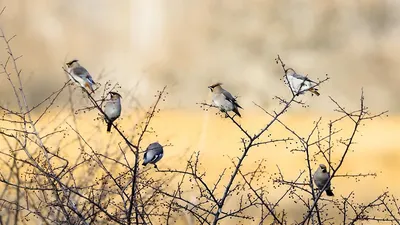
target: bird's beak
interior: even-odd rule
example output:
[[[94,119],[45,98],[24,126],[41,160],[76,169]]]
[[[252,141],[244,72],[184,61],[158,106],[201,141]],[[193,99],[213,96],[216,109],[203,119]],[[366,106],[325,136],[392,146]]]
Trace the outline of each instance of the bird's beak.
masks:
[[[214,89],[210,86],[207,87],[211,90],[209,91],[211,91]]]

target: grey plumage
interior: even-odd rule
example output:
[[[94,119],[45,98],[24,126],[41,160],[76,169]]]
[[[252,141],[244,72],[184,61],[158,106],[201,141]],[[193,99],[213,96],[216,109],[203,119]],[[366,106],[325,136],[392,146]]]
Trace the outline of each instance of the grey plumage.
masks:
[[[287,80],[291,89],[295,95],[299,95],[303,94],[307,91],[309,91],[319,96],[320,94],[318,91],[317,86],[318,84],[307,77],[299,74],[294,71],[294,69],[290,68],[286,70],[286,74]]]
[[[315,185],[319,188],[317,189],[324,191],[323,189],[325,185],[329,180],[330,179],[330,175],[327,170],[326,166],[324,164],[320,164],[313,177]],[[326,185],[325,190],[327,195],[330,196],[334,196],[333,191],[332,193],[330,182]]]
[[[145,152],[143,159],[144,160],[142,165],[146,166],[149,163],[154,165],[154,167],[157,167],[156,164],[163,156],[163,148],[158,142],[154,142],[148,146]]]
[[[220,111],[225,112],[232,111],[241,118],[241,114],[239,112],[238,108],[242,108],[237,102],[236,98],[233,97],[229,92],[222,88],[222,83],[216,83],[216,84],[209,86],[209,88],[213,94],[212,100],[214,105],[220,109]]]
[[[104,106],[103,112],[107,115],[108,119],[106,118],[105,118],[107,125],[107,132],[109,132],[111,131],[112,123],[120,116],[121,112],[121,95],[115,92],[109,92],[110,96],[110,99],[108,99]]]
[[[79,61],[75,59],[67,63],[66,62],[68,74],[71,80],[76,83],[80,85],[81,87],[85,88],[85,87],[89,88],[92,92],[94,92],[93,85],[95,85],[95,83],[92,78],[88,71],[77,62]]]

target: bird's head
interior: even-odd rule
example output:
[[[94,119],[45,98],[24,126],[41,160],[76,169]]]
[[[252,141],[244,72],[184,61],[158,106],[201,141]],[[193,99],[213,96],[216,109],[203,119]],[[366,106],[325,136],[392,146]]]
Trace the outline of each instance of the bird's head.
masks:
[[[113,91],[109,92],[109,93],[111,97],[111,99],[119,99],[123,97],[118,93],[116,92],[111,92]]]
[[[219,83],[216,83],[212,85],[208,86],[208,87],[212,93],[216,87],[221,87],[222,83],[218,82]]]
[[[324,164],[320,164],[319,166],[323,173],[326,173],[327,172],[327,168]]]
[[[147,150],[150,150],[159,148],[163,149],[163,146],[157,141],[152,143],[147,147]]]
[[[287,69],[286,70],[285,75],[288,76],[292,76],[297,73],[295,71],[293,68],[289,68]]]
[[[66,63],[67,67],[70,68],[74,65],[77,64],[78,64],[78,60],[76,59],[75,59],[71,61]]]

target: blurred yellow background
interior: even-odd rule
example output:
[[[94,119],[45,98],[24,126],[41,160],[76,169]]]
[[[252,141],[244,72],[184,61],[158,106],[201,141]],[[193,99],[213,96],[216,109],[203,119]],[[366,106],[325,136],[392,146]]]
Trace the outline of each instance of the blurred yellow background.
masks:
[[[153,102],[155,92],[167,84],[169,94],[153,126],[159,137],[149,137],[149,141],[168,141],[174,145],[166,148],[165,159],[160,162],[160,167],[173,167],[167,164],[189,152],[200,151],[211,180],[216,179],[218,173],[230,163],[229,157],[239,157],[240,134],[229,121],[217,116],[212,108],[209,112],[202,111],[196,103],[210,100],[210,94],[207,86],[218,81],[234,95],[238,95],[239,104],[244,108],[240,122],[253,131],[258,131],[270,118],[254,106],[253,101],[270,110],[279,109],[278,101],[271,99],[276,95],[288,97],[290,93],[281,80],[282,70],[274,61],[278,53],[287,65],[314,79],[324,79],[327,73],[331,79],[320,87],[321,96],[317,97],[307,94],[301,97],[310,107],[293,106],[284,117],[284,121],[302,134],[307,135],[316,119],[322,116],[325,123],[339,114],[333,112],[335,106],[329,99],[329,95],[348,109],[357,109],[362,87],[365,93],[366,103],[372,112],[389,111],[389,117],[378,118],[362,127],[356,139],[355,152],[351,152],[343,167],[342,173],[378,172],[378,178],[367,178],[360,182],[349,179],[337,179],[332,182],[336,196],[347,196],[352,190],[356,190],[358,199],[368,202],[388,188],[400,197],[400,183],[397,179],[400,169],[400,143],[398,137],[400,133],[400,95],[398,70],[400,63],[400,0],[329,1],[311,0],[203,0],[199,1],[177,0],[143,0],[121,1],[99,0],[0,0],[0,7],[7,7],[0,17],[0,25],[7,36],[18,35],[11,44],[15,54],[23,54],[18,64],[23,71],[30,105],[40,102],[47,95],[60,87],[67,80],[61,68],[66,61],[76,58],[89,70],[94,80],[104,85],[108,80],[121,85],[123,108],[121,126],[128,131],[137,119],[123,119],[131,116],[136,108],[145,109]],[[289,178],[294,178],[299,171],[305,168],[304,159],[299,153],[292,155],[285,147],[254,149],[244,167],[251,168],[251,162],[263,157],[274,172],[278,163]],[[0,104],[15,104],[5,78],[0,76]],[[91,129],[98,125],[86,114],[78,115],[84,136],[93,134]],[[288,134],[277,123],[271,131],[277,138]],[[99,145],[108,137],[105,132],[90,141]],[[7,56],[6,51],[0,51],[0,61],[4,61]],[[351,122],[343,123],[343,128],[350,132]],[[83,95],[76,89],[74,93],[77,99]],[[88,102],[84,99],[76,103],[86,106]],[[295,210],[296,206],[289,202],[288,208]]]
[[[154,119],[151,126],[156,133],[147,135],[142,146],[143,151],[151,142],[158,141],[163,145],[173,144],[164,148],[165,153],[163,159],[157,164],[159,169],[185,169],[188,158],[196,151],[200,151],[200,172],[206,172],[205,182],[210,185],[214,184],[224,169],[233,170],[231,159],[235,160],[243,154],[239,149],[242,145],[239,140],[243,135],[229,119],[224,119],[219,115],[215,115],[215,108],[208,111],[202,111],[162,110]],[[331,182],[335,195],[334,199],[340,199],[348,196],[351,192],[355,192],[354,202],[367,204],[375,199],[384,192],[388,191],[395,196],[400,196],[400,183],[398,179],[400,155],[399,151],[400,117],[380,117],[370,121],[365,121],[366,126],[361,126],[359,131],[354,140],[355,144],[350,150],[343,165],[337,175],[350,174],[354,175],[361,174],[376,173],[377,177],[367,177],[358,179],[338,177]],[[260,160],[264,160],[266,175],[253,186],[266,185],[268,201],[276,202],[288,188],[287,186],[276,187],[271,178],[277,179],[278,165],[287,181],[295,180],[301,172],[307,169],[304,153],[290,153],[291,149],[298,149],[302,146],[292,141],[290,143],[255,147],[250,151],[241,171],[250,172],[256,168]],[[79,123],[77,127],[82,135],[94,149],[104,152],[119,151],[116,144],[123,141],[114,131],[111,135],[106,133],[104,123],[89,122],[91,123]],[[313,123],[322,115],[299,113],[293,114],[289,113],[280,117],[282,121],[293,129],[297,134],[307,137],[312,129]],[[332,158],[335,167],[345,149],[337,140],[347,139],[352,131],[354,124],[350,119],[346,119],[333,127],[343,131],[333,136],[334,153]],[[262,112],[247,112],[238,122],[253,135],[270,121],[270,117]],[[64,146],[68,144],[68,149],[61,150],[61,155],[74,160],[80,152],[78,143],[69,144],[74,137],[72,133],[66,137],[54,138],[45,140],[52,146]],[[304,206],[294,203],[292,199],[286,198],[279,204],[278,211],[285,209],[289,221],[299,220],[304,212]],[[289,137],[296,138],[276,122],[262,137],[260,141]],[[141,120],[142,116],[132,117],[128,115],[117,123],[127,133],[133,133],[132,125]],[[324,114],[320,127],[321,137],[328,134],[328,123],[342,114]],[[234,195],[228,199],[225,210],[238,208],[239,196]],[[50,132],[47,121],[62,125],[65,118],[61,116],[56,121],[52,118],[42,121],[44,129],[43,133]],[[185,198],[193,201],[199,194],[195,191],[191,191],[189,182],[184,182],[185,186],[189,191],[184,193]],[[85,121],[89,117],[96,117],[95,113],[77,115],[78,121]],[[248,214],[256,217],[254,224],[259,224],[259,210],[249,210]],[[171,180],[166,190],[172,191],[181,179]],[[337,210],[333,210],[329,216],[334,218],[333,222],[341,222],[341,217],[337,214]],[[316,170],[318,163],[326,163],[320,155],[311,165]],[[158,173],[153,169],[150,175],[154,178],[161,178],[164,173]],[[181,216],[178,224],[188,224],[186,217]],[[218,187],[217,196],[221,198],[224,186]],[[239,220],[229,219],[220,224],[231,224]],[[315,145],[309,149],[314,155],[318,150]],[[223,179],[222,185],[229,179],[230,172]],[[308,177],[307,172],[298,182],[302,182]],[[114,142],[107,150],[103,148]],[[66,124],[59,128],[68,128]],[[162,109],[168,101],[160,106]],[[366,224],[377,224],[372,221]],[[67,121],[72,124],[71,117]],[[242,180],[238,177],[237,181]]]

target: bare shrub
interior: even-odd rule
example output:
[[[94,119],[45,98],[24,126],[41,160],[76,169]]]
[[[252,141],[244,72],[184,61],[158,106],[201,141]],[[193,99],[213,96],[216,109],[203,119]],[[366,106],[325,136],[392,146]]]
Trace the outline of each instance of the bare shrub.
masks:
[[[302,136],[281,118],[294,106],[308,106],[288,87],[289,97],[274,97],[281,107],[275,111],[269,111],[254,103],[255,107],[264,112],[267,119],[262,121],[258,132],[250,133],[236,117],[226,114],[226,119],[231,121],[232,129],[238,129],[242,135],[240,149],[231,151],[230,160],[232,166],[221,171],[215,181],[209,182],[207,178],[207,169],[202,166],[201,152],[195,152],[188,158],[185,166],[181,168],[171,165],[166,168],[141,167],[141,162],[145,140],[156,137],[152,124],[154,117],[160,113],[160,104],[167,97],[166,87],[156,93],[154,104],[142,113],[143,119],[136,124],[131,124],[128,133],[114,121],[113,126],[114,135],[100,145],[96,136],[104,128],[102,104],[107,92],[115,88],[117,84],[106,83],[96,91],[102,93],[99,99],[82,88],[83,96],[91,104],[83,108],[77,108],[73,93],[81,88],[74,88],[67,82],[34,106],[28,106],[21,71],[18,66],[19,56],[12,51],[11,44],[15,36],[9,37],[0,29],[3,42],[6,47],[7,59],[0,63],[1,73],[7,80],[12,90],[17,107],[1,105],[0,133],[5,144],[0,151],[2,164],[0,176],[2,187],[0,194],[0,224],[36,223],[55,224],[174,224],[185,214],[186,224],[217,224],[224,221],[231,223],[284,224],[321,224],[334,223],[340,214],[342,224],[353,224],[359,221],[373,221],[398,223],[399,212],[398,199],[387,192],[378,195],[368,204],[361,204],[354,201],[355,191],[346,196],[326,197],[321,190],[316,190],[312,177],[317,165],[322,162],[327,165],[331,175],[332,186],[339,185],[342,178],[361,179],[368,176],[377,176],[372,173],[349,174],[342,170],[342,165],[353,149],[354,139],[364,122],[383,116],[388,112],[372,114],[364,104],[364,95],[361,91],[359,109],[347,110],[331,96],[330,100],[336,105],[337,119],[324,124],[322,118],[317,119],[308,135]],[[284,171],[291,168],[282,168],[277,164],[277,173],[272,174],[265,170],[267,162],[264,158],[252,163],[247,157],[260,151],[286,151],[282,146],[300,157],[304,157],[304,164],[295,178],[287,178]],[[77,121],[79,116],[87,116],[91,122],[96,113],[99,117],[97,126],[87,135]],[[284,200],[291,200],[302,214],[295,219],[279,204]],[[290,135],[273,139],[269,133],[272,126],[282,126]],[[353,124],[352,130],[346,132],[336,127],[342,120],[350,120]],[[269,190],[279,189],[282,193],[276,201],[269,199]],[[69,102],[58,103],[59,96],[67,91]],[[57,111],[51,121],[44,120],[50,109]],[[287,69],[279,55],[276,60],[286,75]],[[200,102],[201,107],[207,110],[214,105]],[[67,147],[75,150],[76,156],[64,151]],[[325,77],[317,85],[328,81],[330,77]],[[251,164],[251,169],[244,169],[243,164]],[[229,199],[235,199],[234,204],[229,204]],[[60,112],[69,112],[64,117]],[[68,71],[59,69],[61,73]]]

